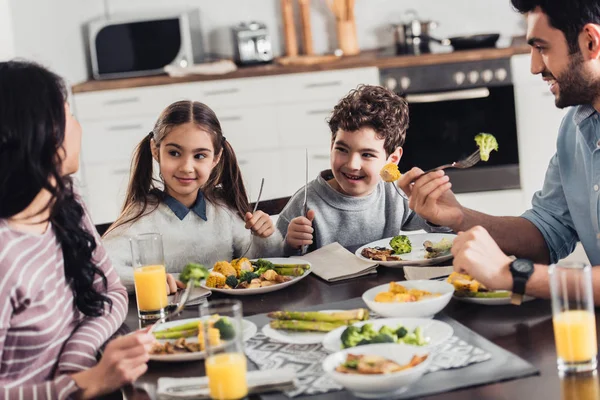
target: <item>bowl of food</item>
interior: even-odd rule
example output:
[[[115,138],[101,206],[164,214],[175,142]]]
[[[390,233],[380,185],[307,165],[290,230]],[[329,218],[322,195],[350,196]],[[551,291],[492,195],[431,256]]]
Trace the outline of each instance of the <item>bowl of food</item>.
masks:
[[[386,317],[410,317],[431,318],[445,307],[451,299],[454,292],[454,286],[444,281],[426,280],[411,280],[413,281],[392,282],[369,289],[362,296],[363,300],[371,310],[380,315]]]
[[[326,357],[322,363],[322,368],[330,378],[358,397],[378,399],[392,397],[405,391],[414,383],[420,379],[427,370],[430,360],[429,352],[425,349],[405,345],[391,344],[372,344],[355,348],[342,350]]]

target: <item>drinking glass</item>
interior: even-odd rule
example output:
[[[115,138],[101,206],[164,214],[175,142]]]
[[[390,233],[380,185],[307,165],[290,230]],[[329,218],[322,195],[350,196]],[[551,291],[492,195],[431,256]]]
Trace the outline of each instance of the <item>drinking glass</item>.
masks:
[[[247,367],[243,341],[242,304],[239,300],[217,300],[204,303],[200,307],[200,314],[203,319],[203,339],[206,352],[205,368],[209,383],[210,395],[212,399],[221,400],[235,400],[245,398],[248,393],[246,374]],[[218,332],[214,330],[218,328]]]
[[[597,339],[591,275],[591,268],[589,264],[574,262],[560,262],[550,266],[549,270],[554,332],[557,354],[557,365],[560,372],[566,374],[594,371],[597,366]]]
[[[142,320],[152,320],[160,318],[165,315],[165,310],[168,305],[166,279],[166,274],[162,241],[162,236],[157,233],[144,233],[136,236],[130,239],[131,250],[132,254],[132,263],[134,270],[134,280],[136,297],[138,312],[138,317]]]

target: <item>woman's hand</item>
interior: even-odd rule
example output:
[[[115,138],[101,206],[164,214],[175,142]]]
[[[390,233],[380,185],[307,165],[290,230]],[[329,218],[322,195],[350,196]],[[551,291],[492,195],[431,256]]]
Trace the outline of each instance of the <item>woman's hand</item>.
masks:
[[[249,212],[246,213],[245,218],[246,223],[245,225],[246,229],[251,229],[253,233],[260,237],[266,238],[270,236],[274,233],[275,229],[273,222],[269,215],[261,211],[257,211],[257,212],[253,214]]]
[[[312,221],[314,220],[315,214],[314,210],[309,210],[306,217],[303,216],[292,219],[289,224],[286,239],[289,246],[298,249],[305,245],[309,245],[313,243],[313,234],[314,230],[312,226]]]
[[[108,343],[100,362],[95,366],[85,371],[71,375],[76,383],[83,390],[82,399],[91,399],[115,391],[127,384],[133,383],[139,377],[146,372],[149,358],[149,352],[155,340],[153,336],[145,331],[141,331],[130,335],[120,337]]]

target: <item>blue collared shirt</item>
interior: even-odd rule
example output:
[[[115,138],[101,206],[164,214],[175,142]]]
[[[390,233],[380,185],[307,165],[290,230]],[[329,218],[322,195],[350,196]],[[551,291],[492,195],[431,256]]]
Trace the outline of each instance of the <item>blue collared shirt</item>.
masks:
[[[179,219],[182,220],[187,216],[190,211],[194,212],[198,216],[205,221],[207,221],[206,210],[206,201],[203,194],[199,189],[198,193],[197,198],[193,205],[189,208],[165,192],[162,192],[162,200],[164,204],[168,206]]]
[[[600,124],[598,112],[590,105],[582,105],[569,110],[562,121],[557,142],[557,151],[550,161],[542,190],[535,194],[532,201],[532,209],[525,212],[522,216],[530,221],[540,230],[549,248],[551,262],[554,263],[570,254],[580,240],[592,265],[600,265]]]

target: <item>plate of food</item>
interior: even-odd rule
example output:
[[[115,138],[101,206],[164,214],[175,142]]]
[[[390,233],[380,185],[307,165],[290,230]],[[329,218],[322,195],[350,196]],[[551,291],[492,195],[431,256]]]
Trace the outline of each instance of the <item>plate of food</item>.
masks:
[[[210,271],[208,277],[200,282],[201,287],[216,292],[240,296],[266,293],[282,289],[298,282],[306,277],[311,271],[311,264],[298,258],[268,258],[253,260],[242,258],[230,262],[224,261],[217,262]]]
[[[210,340],[218,344],[231,338],[232,334],[231,330],[236,328],[228,317],[211,316],[203,318],[193,318],[174,321],[169,322],[159,325],[153,333],[156,339],[156,343],[153,346],[150,352],[150,360],[164,362],[176,362],[200,360],[206,358],[206,352],[204,351],[203,332],[200,328],[202,323],[208,322],[210,327],[209,330]],[[242,318],[243,340],[246,341],[253,337],[257,331],[257,326],[252,322]]]
[[[328,310],[303,312],[297,311],[277,311],[266,314],[272,320],[262,328],[262,333],[266,336],[278,342],[294,344],[312,344],[321,343],[327,333],[342,326],[347,326],[357,322],[369,319],[369,311],[364,308],[349,310]]]
[[[424,347],[435,347],[453,336],[453,328],[447,323],[433,319],[417,318],[384,318],[374,320],[358,322],[347,327],[340,327],[328,333],[323,340],[322,345],[327,351],[335,352],[348,348],[371,344],[388,343],[393,343]]]
[[[452,272],[447,279],[447,282],[453,285],[455,289],[453,298],[460,301],[478,304],[491,305],[507,305],[511,304],[511,291],[503,290],[490,290],[467,274],[461,274],[456,272]],[[526,295],[522,298],[524,302],[533,300],[536,298]]]
[[[393,237],[379,240],[365,245],[356,250],[355,254],[359,259],[369,261],[375,261],[380,265],[391,267],[399,267],[411,265],[428,265],[435,264],[452,259],[451,249],[455,234],[437,233],[421,233],[423,234],[400,235]]]

